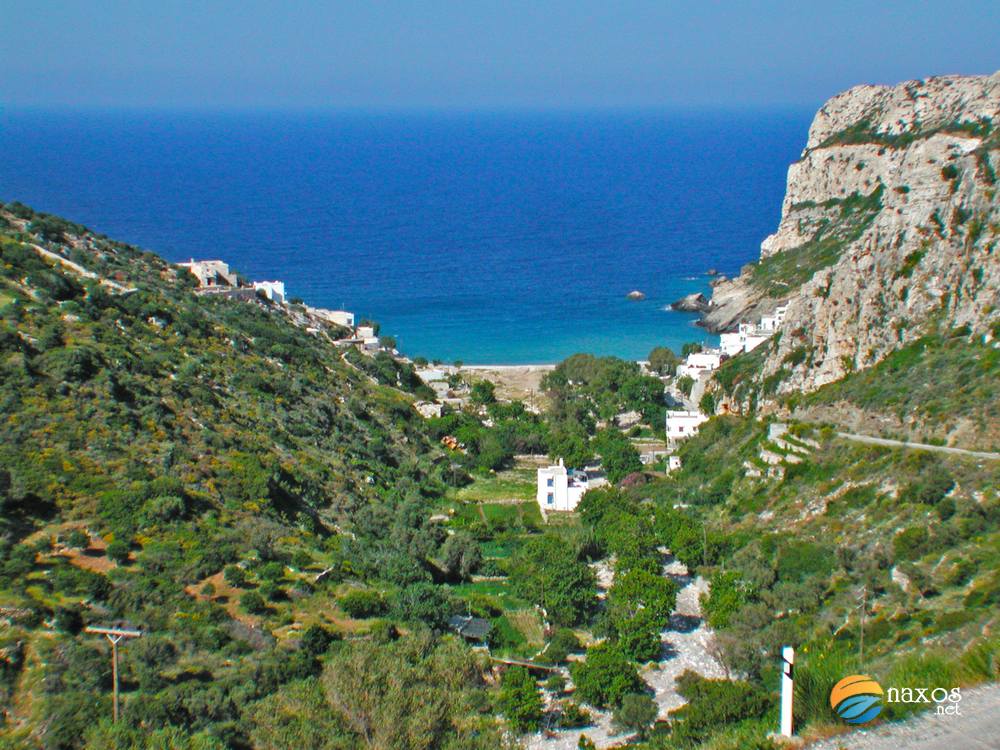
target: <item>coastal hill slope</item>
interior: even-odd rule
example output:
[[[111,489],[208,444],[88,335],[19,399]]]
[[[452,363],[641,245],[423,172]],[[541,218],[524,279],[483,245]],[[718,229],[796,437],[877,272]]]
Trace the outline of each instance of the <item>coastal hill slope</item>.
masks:
[[[717,281],[703,325],[717,331],[733,329],[739,321],[754,321],[783,304],[789,305],[782,329],[755,358],[755,368],[724,389],[734,409],[773,402],[787,395],[811,391],[882,362],[891,354],[931,335],[961,332],[971,342],[992,337],[998,320],[1000,205],[997,195],[997,172],[1000,168],[1000,75],[987,76],[946,76],[888,86],[858,86],[831,99],[816,114],[801,159],[790,166],[780,225],[762,244],[760,261],[746,266],[736,279]]]
[[[106,238],[74,223],[13,203],[0,208],[0,745],[18,750],[166,746],[181,748],[355,747],[351,733],[334,718],[323,726],[324,743],[268,741],[279,720],[268,702],[289,684],[307,692],[306,699],[322,704],[321,659],[332,641],[369,632],[376,624],[338,606],[337,595],[377,578],[395,592],[393,616],[410,623],[449,616],[451,603],[435,584],[448,535],[430,520],[432,503],[464,473],[430,439],[411,392],[424,388],[407,362],[344,349],[345,330],[310,319],[301,306],[196,293],[194,277],[153,254]],[[82,628],[112,623],[139,629],[144,636],[128,645],[122,673],[122,703],[130,726],[97,723],[110,715],[110,671],[102,640]],[[450,695],[479,686],[477,665],[469,661]],[[365,616],[389,610],[381,594],[370,593]],[[434,731],[442,738],[465,732],[442,718]],[[481,730],[482,744],[456,739],[456,747],[497,747]]]

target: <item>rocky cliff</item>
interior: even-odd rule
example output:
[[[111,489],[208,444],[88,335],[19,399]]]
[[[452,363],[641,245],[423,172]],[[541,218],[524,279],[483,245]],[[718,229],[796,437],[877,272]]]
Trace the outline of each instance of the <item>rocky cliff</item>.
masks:
[[[772,395],[811,390],[873,364],[932,329],[947,330],[968,326],[970,335],[987,334],[998,318],[1000,203],[997,198],[997,172],[1000,168],[1000,75],[984,77],[947,76],[889,86],[862,85],[832,98],[816,114],[801,158],[790,167],[780,226],[762,244],[760,261],[745,267],[737,279],[717,282],[703,325],[716,331],[729,329],[741,320],[755,320],[786,301],[789,305],[782,331],[769,342],[752,377]]]

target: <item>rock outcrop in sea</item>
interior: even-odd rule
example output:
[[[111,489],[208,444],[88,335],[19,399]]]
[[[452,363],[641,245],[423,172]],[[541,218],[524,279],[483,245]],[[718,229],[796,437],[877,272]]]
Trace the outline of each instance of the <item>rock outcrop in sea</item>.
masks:
[[[671,303],[670,308],[675,311],[696,312],[707,312],[710,308],[710,303],[703,293],[693,293]]]
[[[760,262],[745,267],[737,278],[713,283],[712,305],[701,324],[713,331],[731,330],[742,320],[755,321],[787,302],[788,307],[781,333],[772,338],[757,377],[762,380],[784,369],[775,393],[811,390],[873,364],[927,332],[929,325],[987,334],[1000,317],[1000,205],[996,175],[1000,169],[1000,75],[987,76],[946,76],[888,86],[861,85],[832,98],[816,114],[801,159],[790,166],[780,225],[762,244]]]

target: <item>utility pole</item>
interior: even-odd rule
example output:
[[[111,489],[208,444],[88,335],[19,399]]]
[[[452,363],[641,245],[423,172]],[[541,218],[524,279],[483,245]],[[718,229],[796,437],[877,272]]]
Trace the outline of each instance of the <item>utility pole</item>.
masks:
[[[858,597],[860,601],[859,608],[860,612],[859,621],[859,664],[863,669],[864,659],[864,633],[867,605],[867,584],[863,584]]]
[[[111,645],[112,649],[113,693],[113,721],[117,723],[119,716],[119,690],[118,667],[118,643],[124,639],[142,637],[142,631],[115,628],[95,627],[87,626],[84,632],[105,635]]]

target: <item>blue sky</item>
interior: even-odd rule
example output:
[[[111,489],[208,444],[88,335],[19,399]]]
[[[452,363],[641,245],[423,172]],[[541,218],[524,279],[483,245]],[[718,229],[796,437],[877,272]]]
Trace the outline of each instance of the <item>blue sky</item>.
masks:
[[[4,0],[0,41],[0,104],[19,106],[74,106],[220,108],[383,108],[452,109],[816,105],[833,94],[860,82],[890,83],[942,73],[991,73],[1000,68],[1000,3],[966,0],[939,2],[773,0],[769,2],[641,2],[637,0],[518,1],[374,0],[311,2],[144,0]]]

